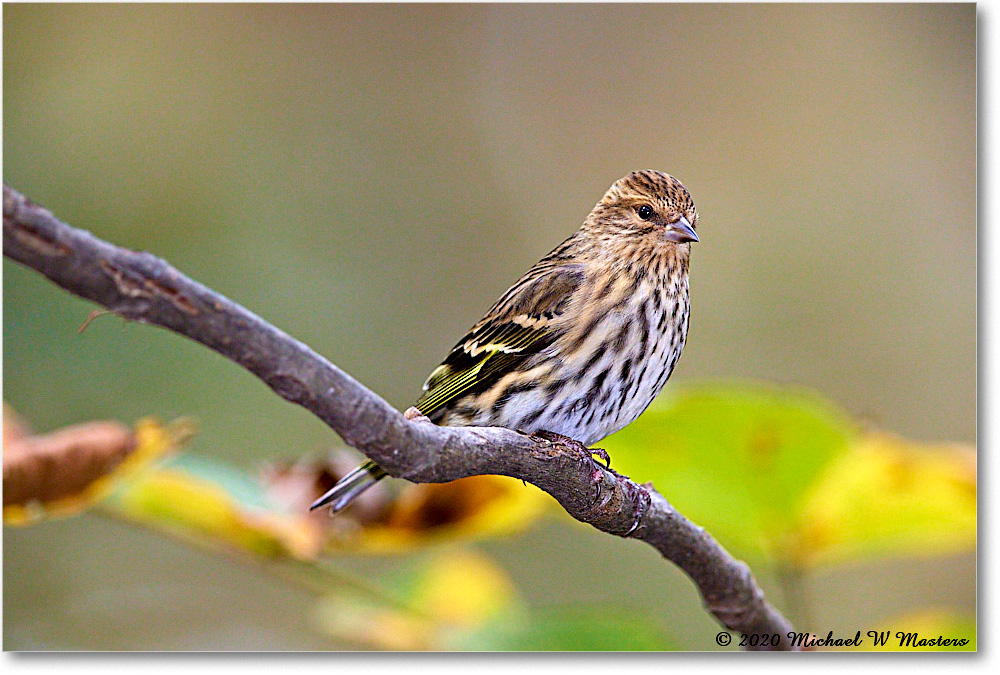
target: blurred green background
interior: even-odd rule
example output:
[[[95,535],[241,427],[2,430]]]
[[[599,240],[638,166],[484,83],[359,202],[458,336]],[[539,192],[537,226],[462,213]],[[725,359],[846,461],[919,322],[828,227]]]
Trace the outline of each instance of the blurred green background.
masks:
[[[857,417],[919,440],[976,441],[976,6],[968,5],[237,6],[8,5],[4,7],[4,180],[68,222],[121,245],[154,252],[317,349],[401,409],[413,402],[424,378],[462,333],[526,268],[574,230],[612,181],[634,168],[672,172],[688,186],[702,215],[690,278],[693,312],[689,342],[672,381],[754,377],[815,387]],[[260,574],[101,518],[85,516],[4,532],[4,649],[305,649],[339,647],[309,625],[312,598]],[[196,416],[202,429],[192,448],[249,468],[267,459],[322,451],[338,441],[320,421],[280,400],[251,376],[208,350],[166,332],[105,317],[76,334],[91,307],[6,259],[3,265],[3,397],[39,431],[87,419]],[[479,545],[501,563],[532,604],[611,601],[656,612],[682,644],[712,649],[716,629],[686,578],[647,547],[550,520],[524,534]],[[930,561],[889,561],[827,573],[809,583],[811,618],[824,628],[852,632],[872,619],[938,603],[975,611],[975,557],[971,554]],[[754,570],[777,605],[784,604],[769,570]],[[389,568],[393,560],[347,560],[359,569]]]

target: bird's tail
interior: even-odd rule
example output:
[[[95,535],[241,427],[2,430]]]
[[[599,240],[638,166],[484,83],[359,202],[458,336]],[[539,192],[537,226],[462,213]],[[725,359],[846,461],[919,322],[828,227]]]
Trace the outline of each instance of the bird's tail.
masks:
[[[311,511],[330,504],[332,513],[340,511],[367,489],[375,484],[388,474],[373,461],[369,461],[351,472],[338,481],[328,492],[321,497],[310,507]]]

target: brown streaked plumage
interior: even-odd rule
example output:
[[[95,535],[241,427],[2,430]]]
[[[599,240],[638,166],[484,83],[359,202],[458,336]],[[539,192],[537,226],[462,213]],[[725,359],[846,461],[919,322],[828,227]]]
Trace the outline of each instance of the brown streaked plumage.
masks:
[[[615,181],[578,230],[523,275],[466,334],[428,378],[415,407],[439,425],[503,426],[527,432],[544,431],[570,437],[588,446],[634,421],[660,391],[673,369],[686,341],[689,316],[688,274],[690,242],[699,241],[695,232],[698,216],[689,192],[677,179],[658,171],[637,171]],[[386,473],[370,462],[351,473],[314,504],[313,509],[330,503],[336,512]]]

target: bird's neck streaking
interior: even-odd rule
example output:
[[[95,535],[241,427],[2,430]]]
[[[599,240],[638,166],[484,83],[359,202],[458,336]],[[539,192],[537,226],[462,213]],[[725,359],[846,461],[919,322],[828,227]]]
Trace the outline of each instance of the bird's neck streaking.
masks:
[[[573,382],[574,395],[536,420],[540,428],[552,430],[588,443],[594,442],[630,423],[645,409],[662,388],[674,367],[686,341],[689,311],[687,245],[664,244],[654,245],[645,240],[625,243],[619,242],[616,248],[604,246],[579,246],[574,262],[590,269],[587,281],[574,296],[573,305],[563,317],[573,317],[561,326],[566,332],[553,347],[566,381]]]
[[[686,290],[690,256],[690,243],[675,243],[665,240],[660,231],[649,231],[622,238],[619,233],[597,232],[584,227],[566,242],[566,250],[575,261],[600,269],[608,270],[612,275],[625,277],[624,282],[648,280],[655,285],[672,286],[682,283]]]

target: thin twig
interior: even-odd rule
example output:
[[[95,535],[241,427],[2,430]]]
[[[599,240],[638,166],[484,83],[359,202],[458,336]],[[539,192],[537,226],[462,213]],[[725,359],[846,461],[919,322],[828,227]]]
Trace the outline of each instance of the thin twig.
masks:
[[[780,634],[783,648],[790,648],[784,636],[793,630],[788,621],[765,600],[748,567],[728,554],[709,534],[676,511],[662,495],[594,462],[591,457],[570,446],[495,427],[440,427],[422,418],[408,420],[388,403],[316,352],[229,299],[192,280],[152,254],[121,249],[60,221],[4,184],[4,255],[42,273],[67,291],[95,302],[126,318],[165,327],[209,347],[254,373],[280,396],[313,412],[350,444],[380,464],[391,475],[417,482],[446,482],[473,475],[494,474],[510,476],[532,483],[553,496],[572,517],[611,534],[645,541],[687,573],[696,584],[709,611],[731,631],[748,634]]]

